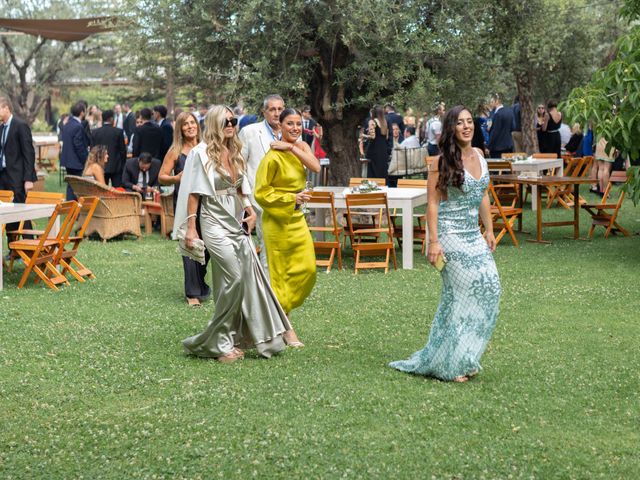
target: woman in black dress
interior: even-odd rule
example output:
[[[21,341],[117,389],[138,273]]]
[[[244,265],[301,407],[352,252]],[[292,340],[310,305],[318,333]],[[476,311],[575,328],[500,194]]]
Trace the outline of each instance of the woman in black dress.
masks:
[[[383,108],[379,106],[374,106],[371,111],[367,134],[365,137],[368,140],[365,153],[366,157],[369,161],[368,168],[368,178],[381,178],[388,179],[388,167],[391,151],[389,140],[389,132]]]
[[[559,129],[562,122],[562,113],[557,110],[557,102],[554,100],[548,100],[546,109],[540,129],[540,133],[539,140],[541,153],[555,153],[559,159],[561,156],[561,138]]]
[[[179,187],[187,156],[192,149],[200,142],[201,134],[199,122],[192,112],[181,112],[176,119],[172,144],[164,159],[159,175],[159,182],[164,185],[174,185],[174,211],[178,195]],[[185,295],[190,306],[200,306],[202,300],[208,297],[211,291],[205,281],[206,273],[206,262],[204,266],[188,257],[183,257]],[[208,264],[208,252],[204,252]],[[200,235],[199,226],[197,224],[198,234]]]

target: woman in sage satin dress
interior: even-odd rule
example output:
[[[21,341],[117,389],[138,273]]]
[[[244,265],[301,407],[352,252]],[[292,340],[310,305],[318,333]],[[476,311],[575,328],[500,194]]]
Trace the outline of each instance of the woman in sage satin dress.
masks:
[[[298,140],[302,132],[302,121],[300,112],[288,107],[280,116],[282,139],[271,142],[271,148],[262,160],[256,174],[254,197],[263,209],[262,225],[271,283],[280,303],[288,316],[293,309],[301,305],[312,290],[316,280],[315,252],[311,235],[301,208],[302,204],[310,198],[305,192],[306,168],[316,172],[320,172],[320,165],[307,143]],[[292,329],[286,337],[289,346],[303,346]]]
[[[267,358],[287,347],[282,335],[291,328],[286,315],[279,303],[260,264],[249,232],[255,227],[256,216],[248,199],[249,185],[246,176],[246,165],[241,155],[241,146],[236,133],[237,120],[227,106],[213,106],[206,115],[204,141],[193,149],[186,161],[176,213],[176,224],[180,225],[184,216],[188,222],[185,238],[188,247],[198,236],[195,217],[200,203],[199,220],[203,239],[213,264],[213,288],[215,299],[215,313],[204,331],[183,341],[183,345],[187,352],[197,356],[215,358],[223,362],[232,362],[244,357],[241,348],[255,347],[260,355]],[[186,202],[186,216],[181,206]],[[246,230],[242,227],[243,214]]]
[[[452,107],[445,117],[442,136],[439,145],[441,153],[438,164],[438,170],[429,172],[427,217],[429,232],[428,260],[434,266],[439,255],[443,254],[447,262],[441,274],[443,283],[440,301],[425,348],[415,353],[407,360],[391,362],[390,366],[401,371],[432,377],[448,381],[464,382],[481,370],[479,361],[490,339],[497,319],[501,289],[499,277],[492,254],[496,245],[492,224],[489,200],[486,192],[489,182],[488,168],[481,151],[471,147],[474,129],[473,119],[469,110],[462,106]],[[486,227],[484,239],[479,229],[478,214]]]
[[[199,121],[192,112],[182,112],[177,116],[174,129],[173,142],[164,159],[159,174],[159,182],[163,185],[174,185],[174,212],[176,206],[179,193],[180,182],[182,177],[187,156],[200,141],[201,135]],[[210,296],[211,291],[206,282],[206,266],[210,257],[207,254],[204,266],[187,256],[182,257],[184,276],[184,290],[188,305],[195,307],[201,306],[201,302]],[[196,219],[197,232],[200,232],[199,224]]]

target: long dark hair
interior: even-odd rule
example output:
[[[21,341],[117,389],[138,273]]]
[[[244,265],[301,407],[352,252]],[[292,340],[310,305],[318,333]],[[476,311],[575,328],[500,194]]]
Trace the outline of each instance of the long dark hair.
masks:
[[[449,185],[460,189],[464,182],[464,168],[462,158],[461,149],[456,140],[456,127],[460,113],[464,111],[471,113],[469,109],[462,105],[458,105],[451,108],[446,114],[443,121],[442,132],[439,143],[439,147],[441,154],[439,158],[438,165],[439,174],[437,188],[445,198]]]

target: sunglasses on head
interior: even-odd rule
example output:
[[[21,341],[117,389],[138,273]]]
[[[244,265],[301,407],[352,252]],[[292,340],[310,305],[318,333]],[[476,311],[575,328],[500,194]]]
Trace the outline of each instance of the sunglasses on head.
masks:
[[[231,126],[234,127],[238,124],[238,119],[234,117],[230,119],[225,119],[224,128]]]

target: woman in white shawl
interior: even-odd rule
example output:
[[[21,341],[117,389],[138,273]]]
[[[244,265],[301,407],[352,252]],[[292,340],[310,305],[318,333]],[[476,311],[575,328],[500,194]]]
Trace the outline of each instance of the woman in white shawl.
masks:
[[[191,151],[186,161],[177,204],[175,222],[176,232],[186,220],[187,225],[183,240],[189,249],[198,237],[195,218],[200,203],[200,224],[203,240],[213,262],[213,287],[215,302],[215,312],[204,332],[182,341],[187,353],[198,356],[215,358],[222,362],[233,362],[244,357],[242,349],[255,347],[260,355],[267,358],[287,347],[282,335],[292,327],[276,298],[262,269],[249,233],[255,226],[256,216],[247,197],[250,191],[246,175],[246,165],[240,153],[241,147],[236,131],[237,121],[228,107],[218,105],[211,108],[205,118],[204,140]]]

